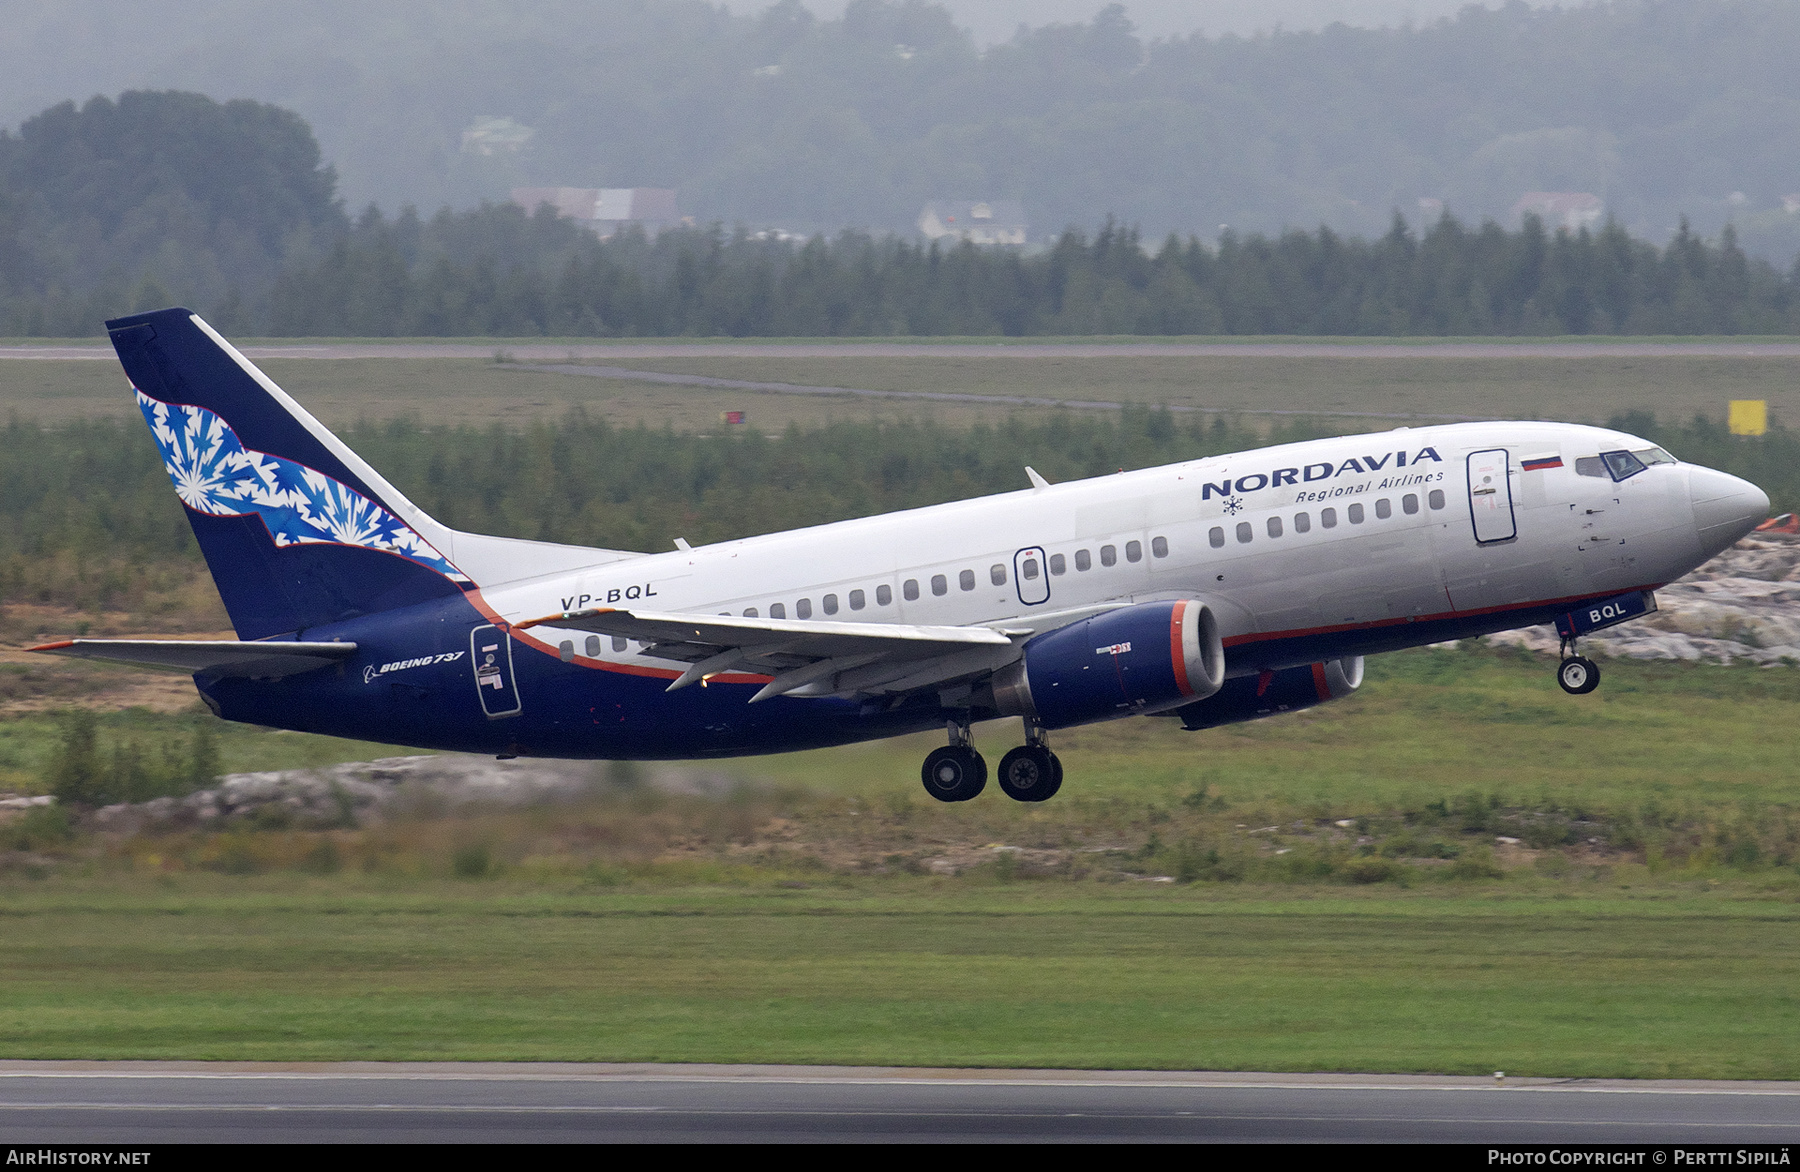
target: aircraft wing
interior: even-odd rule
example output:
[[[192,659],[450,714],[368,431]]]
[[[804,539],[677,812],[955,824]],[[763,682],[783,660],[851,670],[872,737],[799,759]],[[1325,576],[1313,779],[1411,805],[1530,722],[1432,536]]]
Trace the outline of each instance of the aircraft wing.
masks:
[[[629,638],[645,644],[643,653],[692,665],[670,685],[670,692],[722,672],[758,672],[774,676],[751,702],[802,690],[809,694],[903,690],[995,668],[1014,656],[1015,640],[1032,634],[1034,629],[979,626],[959,627],[777,619],[600,608],[547,616],[515,625],[522,628],[542,625]]]
[[[314,670],[345,660],[357,651],[357,644],[348,642],[285,642],[74,639],[32,647],[30,651],[139,665],[217,677],[278,678]]]

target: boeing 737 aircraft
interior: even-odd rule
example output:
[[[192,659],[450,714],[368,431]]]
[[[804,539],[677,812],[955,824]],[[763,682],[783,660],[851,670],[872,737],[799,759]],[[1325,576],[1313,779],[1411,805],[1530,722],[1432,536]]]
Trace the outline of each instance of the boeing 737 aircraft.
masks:
[[[111,338],[241,641],[69,640],[35,650],[189,670],[205,703],[223,719],[435,749],[572,758],[697,758],[786,751],[944,728],[948,742],[924,760],[924,788],[941,801],[969,800],[984,788],[988,767],[969,741],[972,722],[1021,717],[1024,740],[999,763],[999,787],[1018,801],[1045,800],[1063,781],[1049,731],[1131,715],[1168,716],[1195,730],[1311,707],[1357,689],[1365,655],[1555,621],[1565,640],[1558,682],[1572,694],[1597,686],[1597,666],[1573,653],[1578,636],[1654,610],[1654,591],[1725,549],[1765,518],[1770,501],[1758,487],[1610,429],[1540,422],[1462,423],[1310,441],[1056,485],[1025,468],[1031,487],[1016,492],[711,545],[644,554],[483,536],[451,530],[421,511],[195,314],[171,308],[108,322]]]

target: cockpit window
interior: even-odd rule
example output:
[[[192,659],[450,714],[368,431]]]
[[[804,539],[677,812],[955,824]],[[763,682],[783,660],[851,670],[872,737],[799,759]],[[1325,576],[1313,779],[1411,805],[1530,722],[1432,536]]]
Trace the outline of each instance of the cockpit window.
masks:
[[[1652,447],[1636,451],[1631,454],[1638,458],[1645,466],[1652,466],[1660,464],[1674,464],[1678,462],[1674,457],[1665,450],[1658,447]]]
[[[1600,458],[1605,464],[1614,481],[1622,481],[1644,470],[1647,465],[1631,452],[1625,451],[1603,452]]]
[[[1592,457],[1580,457],[1575,460],[1577,475],[1601,478],[1608,476],[1605,466],[1599,456]]]

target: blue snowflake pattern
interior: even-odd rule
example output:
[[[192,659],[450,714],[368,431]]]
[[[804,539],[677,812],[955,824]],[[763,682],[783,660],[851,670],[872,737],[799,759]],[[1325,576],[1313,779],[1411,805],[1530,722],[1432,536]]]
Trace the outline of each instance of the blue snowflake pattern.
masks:
[[[1223,504],[1223,509],[1226,514],[1236,516],[1243,508],[1243,500],[1235,496],[1226,498]]]
[[[469,579],[397,517],[343,483],[296,462],[271,454],[247,450],[224,420],[204,408],[164,403],[137,391],[137,402],[162,452],[165,467],[183,504],[194,511],[217,516],[260,514],[278,547],[306,543],[332,543],[387,551],[407,558],[461,583]]]

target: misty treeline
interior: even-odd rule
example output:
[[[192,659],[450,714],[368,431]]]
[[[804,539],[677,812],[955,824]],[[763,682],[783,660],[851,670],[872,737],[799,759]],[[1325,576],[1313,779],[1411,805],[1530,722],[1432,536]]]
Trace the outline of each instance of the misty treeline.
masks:
[[[180,19],[148,20],[135,0],[82,0],[77,21],[66,4],[9,4],[0,50],[0,123],[15,124],[57,101],[132,88],[178,89],[271,102],[304,116],[338,168],[349,207],[471,207],[523,185],[679,188],[682,211],[699,220],[833,234],[846,227],[909,232],[925,200],[1022,200],[1037,244],[1072,224],[1093,230],[1109,211],[1159,240],[1170,231],[1212,238],[1220,224],[1267,233],[1325,223],[1351,235],[1380,236],[1395,206],[1412,216],[1421,197],[1440,199],[1468,223],[1503,217],[1526,190],[1597,193],[1633,235],[1663,244],[1683,213],[1710,239],[1733,219],[1748,252],[1788,264],[1800,246],[1800,217],[1783,212],[1782,195],[1800,192],[1800,96],[1793,85],[1800,7],[1791,0],[1617,0],[1469,5],[1453,18],[1382,29],[1345,27],[1262,35],[1143,37],[1119,7],[1091,0],[1077,23],[1038,18],[1005,43],[982,47],[928,0],[851,0],[821,18],[794,0],[725,9],[710,0],[456,0],[372,8],[363,0],[184,0]],[[462,136],[480,116],[506,116],[535,132],[520,150],[465,151]],[[1207,5],[1193,4],[1193,25],[1207,23]]]
[[[1472,230],[1447,215],[1418,237],[1400,219],[1377,241],[1344,238],[1326,228],[1271,237],[1225,235],[1215,247],[1173,236],[1149,250],[1134,229],[1109,224],[1091,237],[1073,230],[1039,254],[964,245],[945,248],[853,233],[792,246],[714,230],[596,240],[564,221],[506,206],[421,221],[405,213],[395,222],[370,213],[319,262],[285,270],[274,287],[264,332],[281,336],[556,336],[1199,335],[1771,334],[1800,331],[1800,263],[1789,275],[1744,255],[1729,228],[1716,245],[1683,231],[1663,250],[1632,239],[1618,226],[1552,234],[1533,216],[1515,233],[1490,222]]]
[[[1238,419],[1176,415],[1160,409],[1136,408],[1105,416],[1059,412],[960,429],[926,422],[859,422],[790,429],[781,434],[695,435],[643,427],[619,428],[577,413],[526,428],[430,427],[406,419],[348,428],[342,437],[424,510],[456,528],[523,538],[646,551],[667,550],[677,536],[701,544],[1023,488],[1028,464],[1056,482],[1336,434],[1341,422],[1292,420],[1262,431]],[[85,421],[55,427],[14,419],[0,432],[0,601],[133,611],[158,573],[199,562],[199,553],[151,438],[137,421]],[[1759,438],[1734,437],[1713,420],[1663,423],[1645,414],[1611,420],[1688,460],[1741,475],[1766,488],[1777,511],[1800,509],[1800,434],[1778,427]]]
[[[229,334],[292,336],[713,336],[1327,334],[1724,334],[1800,332],[1800,259],[1788,273],[1746,255],[1729,225],[1713,243],[1682,227],[1664,248],[1634,239],[1614,221],[1596,231],[1552,232],[1531,216],[1510,232],[1490,220],[1471,228],[1447,213],[1418,233],[1396,213],[1389,230],[1375,240],[1344,236],[1326,227],[1271,236],[1224,232],[1215,244],[1171,235],[1157,244],[1110,220],[1092,236],[1074,228],[1035,250],[943,247],[856,232],[799,243],[717,226],[602,241],[572,222],[504,203],[422,217],[413,209],[346,216],[311,131],[294,113],[245,99],[219,104],[199,94],[137,92],[53,108],[0,140],[0,335],[92,336],[111,315],[187,302]]]

